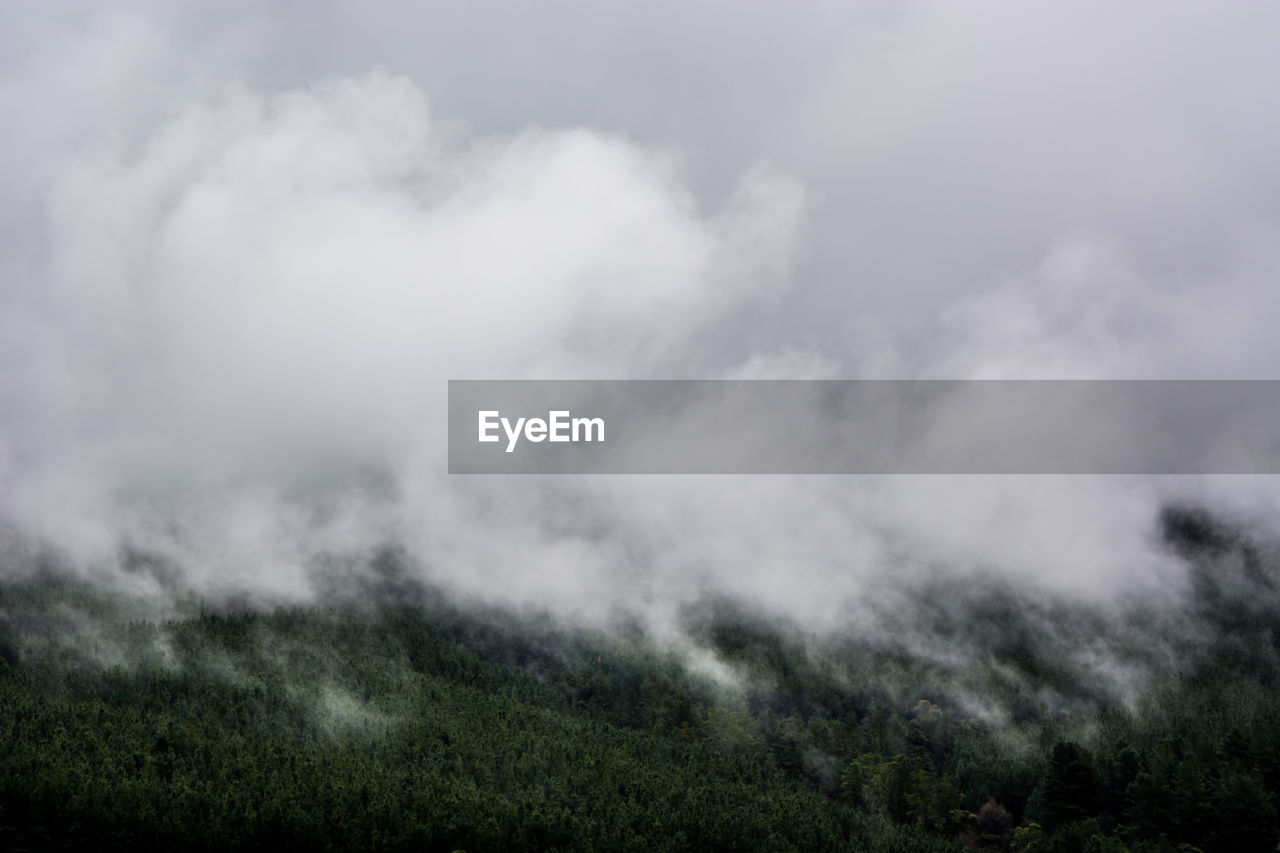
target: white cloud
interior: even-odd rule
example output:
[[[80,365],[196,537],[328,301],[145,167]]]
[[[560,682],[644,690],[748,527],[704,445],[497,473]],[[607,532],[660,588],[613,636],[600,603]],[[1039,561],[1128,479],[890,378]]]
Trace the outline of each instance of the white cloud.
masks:
[[[50,541],[107,557],[125,524],[132,539],[155,537],[175,513],[209,572],[255,579],[263,562],[292,577],[312,549],[295,544],[306,536],[287,500],[300,478],[321,489],[366,468],[392,472],[392,490],[441,502],[451,486],[441,472],[444,379],[461,377],[642,376],[677,362],[691,335],[727,310],[783,284],[803,202],[795,182],[762,168],[752,170],[720,209],[707,214],[683,186],[673,156],[586,129],[530,129],[518,134],[448,139],[436,133],[425,95],[405,78],[375,73],[274,94],[234,88],[212,100],[184,103],[126,150],[110,144],[64,155],[43,189],[46,255],[4,290],[6,332],[24,346],[6,390],[6,484],[12,516]],[[188,500],[207,516],[199,526],[181,516]]]
[[[327,2],[301,8],[136,2],[106,14],[93,3],[7,13],[0,42],[0,119],[19,132],[0,136],[0,364],[0,516],[90,561],[110,563],[122,538],[173,553],[195,582],[301,594],[314,555],[402,539],[434,574],[478,592],[575,611],[638,603],[661,610],[709,588],[732,588],[786,612],[835,622],[906,570],[986,571],[1097,600],[1169,579],[1150,538],[1152,513],[1168,484],[1096,481],[785,478],[479,482],[444,476],[444,379],[472,377],[819,376],[1270,376],[1275,372],[1279,118],[1271,103],[1276,6],[1066,5],[824,4],[785,17],[771,4],[563,4],[496,17],[469,7]],[[1269,488],[1178,483],[1176,488],[1259,505]]]

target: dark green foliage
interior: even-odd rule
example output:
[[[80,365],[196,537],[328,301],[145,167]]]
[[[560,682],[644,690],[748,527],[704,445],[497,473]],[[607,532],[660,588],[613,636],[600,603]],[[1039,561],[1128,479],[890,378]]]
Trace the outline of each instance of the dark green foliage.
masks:
[[[1189,566],[1194,594],[1180,613],[1131,610],[1123,622],[1082,608],[1026,601],[990,585],[924,582],[912,600],[914,619],[847,636],[816,636],[728,601],[708,601],[686,613],[686,632],[731,671],[728,685],[698,675],[625,621],[610,632],[565,629],[546,616],[461,605],[410,578],[401,555],[387,551],[362,573],[335,577],[327,608],[251,613],[243,606],[179,603],[166,620],[151,618],[138,603],[51,575],[0,584],[0,848],[571,850],[835,850],[1206,851],[1273,851],[1280,836],[1280,613],[1275,550],[1196,510],[1168,510],[1161,521],[1165,541]],[[1141,675],[1125,693],[1072,655],[1088,644],[1116,670]],[[174,576],[146,554],[129,554],[130,565],[150,576]],[[945,656],[917,651],[942,642]]]
[[[1059,742],[1053,747],[1048,768],[1043,778],[1039,819],[1045,828],[1051,831],[1062,825],[1096,816],[1098,810],[1098,784],[1094,773],[1090,754],[1075,743]]]
[[[940,849],[923,835],[826,799],[781,772],[764,749],[749,716],[695,700],[686,679],[646,652],[630,663],[606,664],[603,651],[580,665],[545,661],[554,679],[489,662],[456,640],[450,617],[400,608],[372,613],[279,611],[269,615],[228,614],[157,624],[138,622],[106,627],[93,642],[120,666],[90,662],[57,645],[31,644],[18,664],[0,672],[0,843],[7,847],[212,849],[735,850]]]

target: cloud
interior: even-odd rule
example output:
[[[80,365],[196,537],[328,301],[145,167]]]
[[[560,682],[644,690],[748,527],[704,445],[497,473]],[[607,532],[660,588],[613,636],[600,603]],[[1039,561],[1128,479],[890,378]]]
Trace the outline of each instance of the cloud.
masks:
[[[333,542],[302,547],[314,532],[310,507],[334,489],[348,497],[336,501],[369,525],[364,535],[334,516],[327,529],[371,542],[395,527],[369,518],[369,503],[426,495],[434,508],[452,488],[442,470],[444,380],[453,377],[642,376],[677,363],[689,337],[727,309],[783,285],[804,198],[795,182],[760,165],[717,210],[706,210],[683,188],[675,156],[590,130],[529,128],[516,134],[453,137],[436,129],[424,92],[403,77],[376,72],[272,94],[234,86],[213,98],[183,102],[126,146],[110,141],[62,155],[40,189],[45,252],[4,288],[5,337],[21,350],[6,386],[4,475],[13,523],[85,558],[109,559],[122,537],[171,550],[222,578],[259,582],[263,563],[277,588],[295,586],[309,554]],[[569,546],[549,542],[550,558]]]
[[[1148,269],[1142,269],[1128,251],[1099,234],[1078,234],[1061,239],[1031,272],[1014,276],[951,306],[942,319],[948,345],[934,371],[937,375],[992,379],[1106,379],[1151,378],[1215,379],[1274,378],[1273,344],[1265,318],[1280,306],[1263,282],[1280,258],[1254,247],[1243,247],[1231,273],[1197,284],[1184,281],[1171,285]]]
[[[461,7],[330,2],[299,8],[137,2],[103,14],[94,3],[13,13],[0,31],[0,118],[22,131],[1,138],[0,515],[10,528],[65,550],[77,564],[115,571],[122,542],[170,556],[192,585],[305,597],[319,558],[403,542],[427,572],[469,592],[576,613],[640,606],[665,619],[689,598],[726,588],[814,624],[841,624],[907,574],[990,572],[1032,588],[1099,601],[1176,586],[1176,572],[1152,540],[1157,506],[1167,493],[1206,495],[1242,508],[1275,505],[1270,482],[1009,479],[677,478],[557,482],[454,480],[444,475],[444,379],[490,377],[1264,377],[1274,369],[1279,125],[1270,97],[1275,6],[1189,7],[984,2],[964,11],[929,3],[823,4],[788,18],[768,4],[553,5],[492,16]]]

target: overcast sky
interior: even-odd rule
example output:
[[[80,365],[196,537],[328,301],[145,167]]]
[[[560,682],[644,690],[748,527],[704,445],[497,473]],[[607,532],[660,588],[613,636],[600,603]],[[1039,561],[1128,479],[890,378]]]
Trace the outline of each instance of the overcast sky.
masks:
[[[1278,507],[1271,480],[1168,481],[1109,478],[647,478],[570,481],[450,479],[445,473],[443,402],[446,378],[920,378],[1276,378],[1280,355],[1280,51],[1280,6],[1270,2],[976,2],[750,3],[11,3],[0,9],[0,509],[10,542],[57,547],[77,566],[110,576],[123,542],[172,556],[197,586],[305,598],[317,558],[401,541],[433,576],[486,595],[596,614],[618,604],[662,611],[708,589],[729,588],[801,618],[837,621],[887,579],[907,571],[995,572],[1035,587],[1097,599],[1178,589],[1179,575],[1153,541],[1155,505],[1167,493],[1206,495],[1263,519]]]

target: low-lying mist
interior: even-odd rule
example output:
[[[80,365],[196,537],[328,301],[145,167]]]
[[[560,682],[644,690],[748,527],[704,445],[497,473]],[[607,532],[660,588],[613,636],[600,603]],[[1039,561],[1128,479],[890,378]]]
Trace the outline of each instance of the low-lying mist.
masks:
[[[536,612],[571,630],[610,631],[621,619],[723,681],[764,677],[717,645],[709,627],[726,611],[777,626],[820,658],[850,643],[928,662],[940,690],[988,717],[1131,698],[1146,680],[1181,666],[1203,637],[1265,621],[1278,494],[1272,478],[984,477],[463,478],[445,474],[445,391],[447,378],[859,377],[1068,378],[1263,376],[1273,359],[1274,204],[1263,194],[1275,165],[1251,124],[1263,25],[1238,26],[1241,45],[1213,74],[1240,114],[1182,101],[1122,51],[1108,55],[1107,87],[1083,77],[1052,26],[976,27],[941,11],[855,17],[837,39],[813,21],[787,22],[785,42],[811,58],[760,89],[759,109],[724,97],[722,78],[661,93],[669,113],[619,110],[617,98],[586,98],[573,109],[535,87],[526,92],[547,118],[489,98],[515,80],[458,87],[419,44],[353,24],[353,54],[334,64],[300,46],[295,66],[243,32],[282,33],[280,20],[253,17],[242,31],[213,14],[161,13],[142,2],[131,12],[22,21],[33,44],[0,60],[6,135],[0,300],[0,580],[12,586],[54,570],[153,617],[189,615],[192,604],[233,612],[358,599],[380,583],[374,567],[390,552],[413,585],[502,613]],[[917,67],[943,68],[968,55],[967,74],[927,74],[1028,134],[1016,151],[978,141],[973,122],[920,87]],[[1107,127],[1112,142],[1174,139],[1169,156],[1102,159],[1059,143],[1059,127]],[[1063,60],[1042,68],[1046,92],[1110,92],[1116,100],[1057,96],[1031,108],[1008,60],[1027,51]],[[1172,20],[1152,55],[1155,68],[1200,55],[1203,12]],[[653,95],[646,66],[609,77],[622,90]],[[648,56],[667,56],[667,28],[638,29]],[[722,42],[701,17],[683,56]],[[570,52],[554,58],[556,80],[587,80]],[[1030,678],[1023,699],[992,704],[988,694]],[[725,48],[725,68],[754,67],[752,51]],[[1203,506],[1215,521],[1201,524],[1173,506]],[[941,173],[952,157],[968,163],[973,178]],[[1149,40],[1144,16],[1114,23]],[[421,28],[429,40],[454,31],[452,20]],[[316,14],[343,21],[352,10],[333,2]],[[1187,530],[1244,530],[1203,541]],[[1172,168],[1187,194],[1166,193]],[[722,117],[744,132],[726,141]],[[1018,184],[1007,199],[985,189]]]
[[[975,719],[999,729],[1115,710],[1148,714],[1160,685],[1201,672],[1234,672],[1246,682],[1270,683],[1280,664],[1267,656],[1280,629],[1280,543],[1273,534],[1195,504],[1169,503],[1155,517],[1154,546],[1167,556],[1179,593],[1103,600],[1064,593],[989,572],[901,572],[863,580],[862,597],[846,599],[841,616],[815,617],[792,600],[763,599],[756,591],[703,583],[639,605],[601,594],[575,610],[537,602],[524,595],[493,595],[440,579],[406,547],[386,544],[364,555],[330,555],[311,564],[306,599],[265,597],[246,587],[236,590],[184,586],[180,567],[165,556],[132,548],[121,551],[119,575],[86,579],[50,552],[32,556],[18,572],[10,554],[0,612],[0,652],[13,665],[25,657],[73,655],[93,667],[174,671],[195,665],[203,678],[294,684],[290,659],[309,659],[305,645],[275,640],[263,623],[223,651],[175,639],[191,633],[176,620],[286,611],[300,603],[318,612],[363,614],[362,628],[396,637],[396,619],[424,620],[491,664],[539,673],[586,667],[602,655],[661,662],[730,704],[780,702],[805,717],[838,717],[846,707],[911,707],[922,699],[961,719]],[[327,678],[309,678],[292,689],[309,712],[336,718],[360,704],[334,686],[352,680],[337,658],[320,666]],[[153,624],[140,636],[121,626]],[[314,674],[316,661],[301,667]]]

